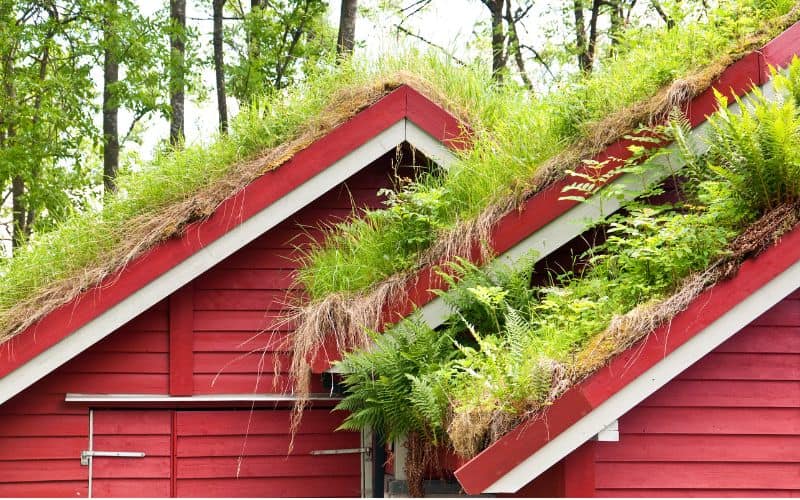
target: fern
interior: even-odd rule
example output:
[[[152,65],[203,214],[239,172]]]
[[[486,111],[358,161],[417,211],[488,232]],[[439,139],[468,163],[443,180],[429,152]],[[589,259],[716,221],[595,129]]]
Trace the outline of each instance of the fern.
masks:
[[[347,354],[338,366],[346,373],[343,380],[348,392],[335,409],[350,412],[340,429],[360,429],[371,428],[381,432],[387,441],[415,432],[437,442],[443,434],[442,424],[447,406],[446,392],[440,383],[432,384],[432,374],[442,368],[458,353],[450,336],[431,329],[415,316],[397,325],[389,332],[375,337],[375,345],[369,350],[361,350]]]

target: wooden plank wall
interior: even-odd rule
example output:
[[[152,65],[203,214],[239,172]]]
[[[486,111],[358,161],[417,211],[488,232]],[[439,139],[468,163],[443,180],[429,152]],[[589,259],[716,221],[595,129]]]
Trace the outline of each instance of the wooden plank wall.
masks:
[[[65,405],[65,393],[211,394],[224,393],[282,392],[288,388],[288,353],[276,353],[278,341],[292,334],[292,325],[279,325],[276,320],[284,306],[296,265],[297,247],[322,234],[316,226],[352,216],[354,207],[379,207],[378,189],[392,186],[394,150],[294,216],[193,281],[179,297],[159,303],[18,396],[0,406],[0,497],[50,496],[59,497],[86,497],[89,468],[80,465],[80,452],[88,448],[88,408]],[[256,410],[249,433],[243,419],[250,413],[234,410],[204,412],[165,410],[96,410],[97,446],[109,446],[114,451],[146,451],[147,459],[108,459],[96,461],[94,492],[96,496],[154,496],[185,495],[206,496],[359,495],[360,487],[358,455],[311,457],[308,449],[351,448],[360,446],[357,433],[333,433],[343,417],[326,409],[313,410],[307,415],[306,434],[298,437],[296,454],[287,461],[288,413],[284,410]],[[232,466],[246,444],[238,480]],[[414,169],[402,168],[397,174],[408,177],[415,175]],[[182,330],[180,339],[170,335],[170,328]],[[320,380],[315,380],[314,390],[323,391]],[[282,369],[273,375],[273,361]],[[191,422],[207,421],[201,428]]]
[[[296,436],[293,454],[287,455],[290,437],[287,433],[289,418],[289,410],[256,410],[252,412],[246,409],[238,411],[176,411],[176,492],[179,497],[342,497],[360,497],[360,458],[359,454],[311,456],[310,450],[357,448],[361,441],[357,432],[335,432],[339,419],[332,418],[328,409],[307,410]]]
[[[166,302],[161,302],[110,336],[0,407],[0,497],[86,497],[88,484],[88,468],[80,465],[80,452],[88,448],[88,409],[67,406],[64,402],[66,392],[105,393],[166,393],[168,385],[168,312]],[[135,496],[134,489],[125,496]],[[104,424],[100,419],[100,432]]]
[[[278,352],[292,333],[294,325],[285,323],[280,319],[290,300],[295,270],[303,247],[311,241],[323,237],[319,227],[339,222],[353,215],[353,207],[379,207],[382,200],[377,194],[380,189],[390,187],[394,152],[366,168],[343,185],[328,192],[291,218],[272,229],[194,281],[194,361],[193,382],[195,394],[220,393],[281,392],[288,389],[288,354]],[[399,169],[398,175],[410,177],[416,174],[410,167]],[[319,377],[314,377],[312,391],[323,391]],[[277,373],[272,369],[279,366]]]
[[[624,497],[695,496],[779,497],[800,495],[800,294],[796,291],[620,419],[620,442],[595,442],[595,483],[597,496]]]

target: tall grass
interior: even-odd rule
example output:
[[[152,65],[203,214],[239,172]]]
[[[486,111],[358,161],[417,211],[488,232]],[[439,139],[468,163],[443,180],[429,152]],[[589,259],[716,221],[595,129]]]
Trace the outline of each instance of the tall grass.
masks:
[[[338,225],[325,242],[309,251],[304,265],[299,272],[299,278],[312,298],[319,299],[331,293],[363,291],[386,277],[413,267],[420,253],[430,246],[440,234],[454,227],[460,221],[473,219],[489,204],[508,195],[530,188],[534,175],[543,163],[585,135],[592,126],[607,116],[650,97],[676,79],[741,49],[741,40],[761,30],[768,20],[789,10],[791,5],[744,1],[722,2],[721,8],[711,13],[708,21],[682,25],[672,30],[638,31],[629,35],[614,58],[606,61],[596,73],[587,78],[576,76],[564,79],[556,90],[545,96],[531,96],[523,89],[514,85],[498,86],[491,81],[487,72],[459,72],[457,83],[430,72],[423,75],[436,83],[462,107],[470,110],[475,121],[476,137],[473,148],[467,152],[442,177],[429,177],[399,197],[410,206],[416,206],[415,217],[407,217],[394,206],[382,211],[367,212],[366,218]],[[427,233],[427,238],[417,238],[409,246],[408,235]]]
[[[499,267],[484,270],[466,262],[455,267],[460,279],[448,278],[451,288],[443,297],[455,312],[445,324],[444,331],[434,331],[416,316],[407,320],[378,342],[379,350],[358,350],[345,356],[342,365],[351,371],[345,379],[349,392],[338,408],[352,411],[343,428],[381,427],[388,422],[377,418],[396,407],[409,409],[398,417],[416,432],[446,432],[450,443],[460,455],[472,456],[524,417],[540,410],[575,382],[679,312],[707,286],[729,275],[725,268],[735,270],[739,259],[791,229],[798,219],[800,135],[800,60],[794,59],[786,77],[776,76],[776,87],[783,91],[773,103],[758,97],[737,116],[724,107],[710,119],[714,129],[707,139],[711,150],[703,157],[690,156],[691,176],[680,187],[686,198],[674,204],[652,205],[635,199],[603,222],[604,242],[585,253],[580,266],[552,277],[549,285],[530,288],[532,263],[526,258],[510,269]],[[413,378],[392,377],[399,367],[408,367],[410,354],[427,353],[410,371]],[[684,139],[689,125],[676,123],[667,128],[689,155]],[[451,340],[451,350],[442,349],[442,339]],[[392,394],[391,406],[381,397]],[[734,239],[747,231],[743,240]]]

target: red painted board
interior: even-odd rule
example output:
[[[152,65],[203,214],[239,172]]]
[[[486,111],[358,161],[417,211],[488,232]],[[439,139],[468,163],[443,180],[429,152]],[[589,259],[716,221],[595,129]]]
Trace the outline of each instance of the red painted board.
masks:
[[[361,496],[360,483],[360,476],[324,477],[261,478],[231,478],[226,480],[216,479],[178,479],[177,484],[177,496],[182,497],[284,497],[357,497]]]
[[[792,58],[796,56],[800,45],[800,22],[793,25],[764,46],[761,51],[764,56],[765,65],[764,70],[765,77],[769,78],[769,66],[776,67],[784,67],[790,63]]]
[[[763,497],[768,498],[793,497],[797,498],[797,490],[763,489],[759,490],[749,489],[736,489],[732,490],[720,489],[646,489],[639,488],[635,489],[600,489],[596,490],[596,497],[607,497],[616,498],[627,497],[650,498],[685,498],[689,497],[698,498],[706,497],[711,498],[754,498]]]
[[[737,463],[768,462],[800,463],[800,436],[709,435],[679,434],[659,435],[623,434],[619,442],[596,442],[596,458],[598,462],[729,462]]]
[[[686,488],[688,484],[695,489],[800,489],[800,476],[797,463],[680,463],[658,462],[630,463],[612,463],[601,462],[596,465],[597,488],[635,488],[643,484],[653,485],[654,488]]]
[[[652,434],[663,435],[668,434],[763,435],[800,435],[800,412],[794,408],[743,408],[739,407],[725,408],[704,408],[701,412],[694,408],[637,406],[619,419],[620,432],[624,434]]]
[[[88,489],[88,479],[84,478],[80,480],[72,481],[65,480],[61,481],[27,483],[13,482],[0,482],[0,497],[7,498],[86,498]]]

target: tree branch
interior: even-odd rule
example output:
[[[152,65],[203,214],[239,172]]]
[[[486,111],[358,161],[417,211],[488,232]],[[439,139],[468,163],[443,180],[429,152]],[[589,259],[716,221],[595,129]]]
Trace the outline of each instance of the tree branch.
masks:
[[[448,52],[445,48],[419,35],[414,33],[400,25],[401,24],[396,24],[395,26],[397,30],[402,32],[407,35],[417,39],[441,51],[457,63],[463,66],[467,66],[467,63]]]

